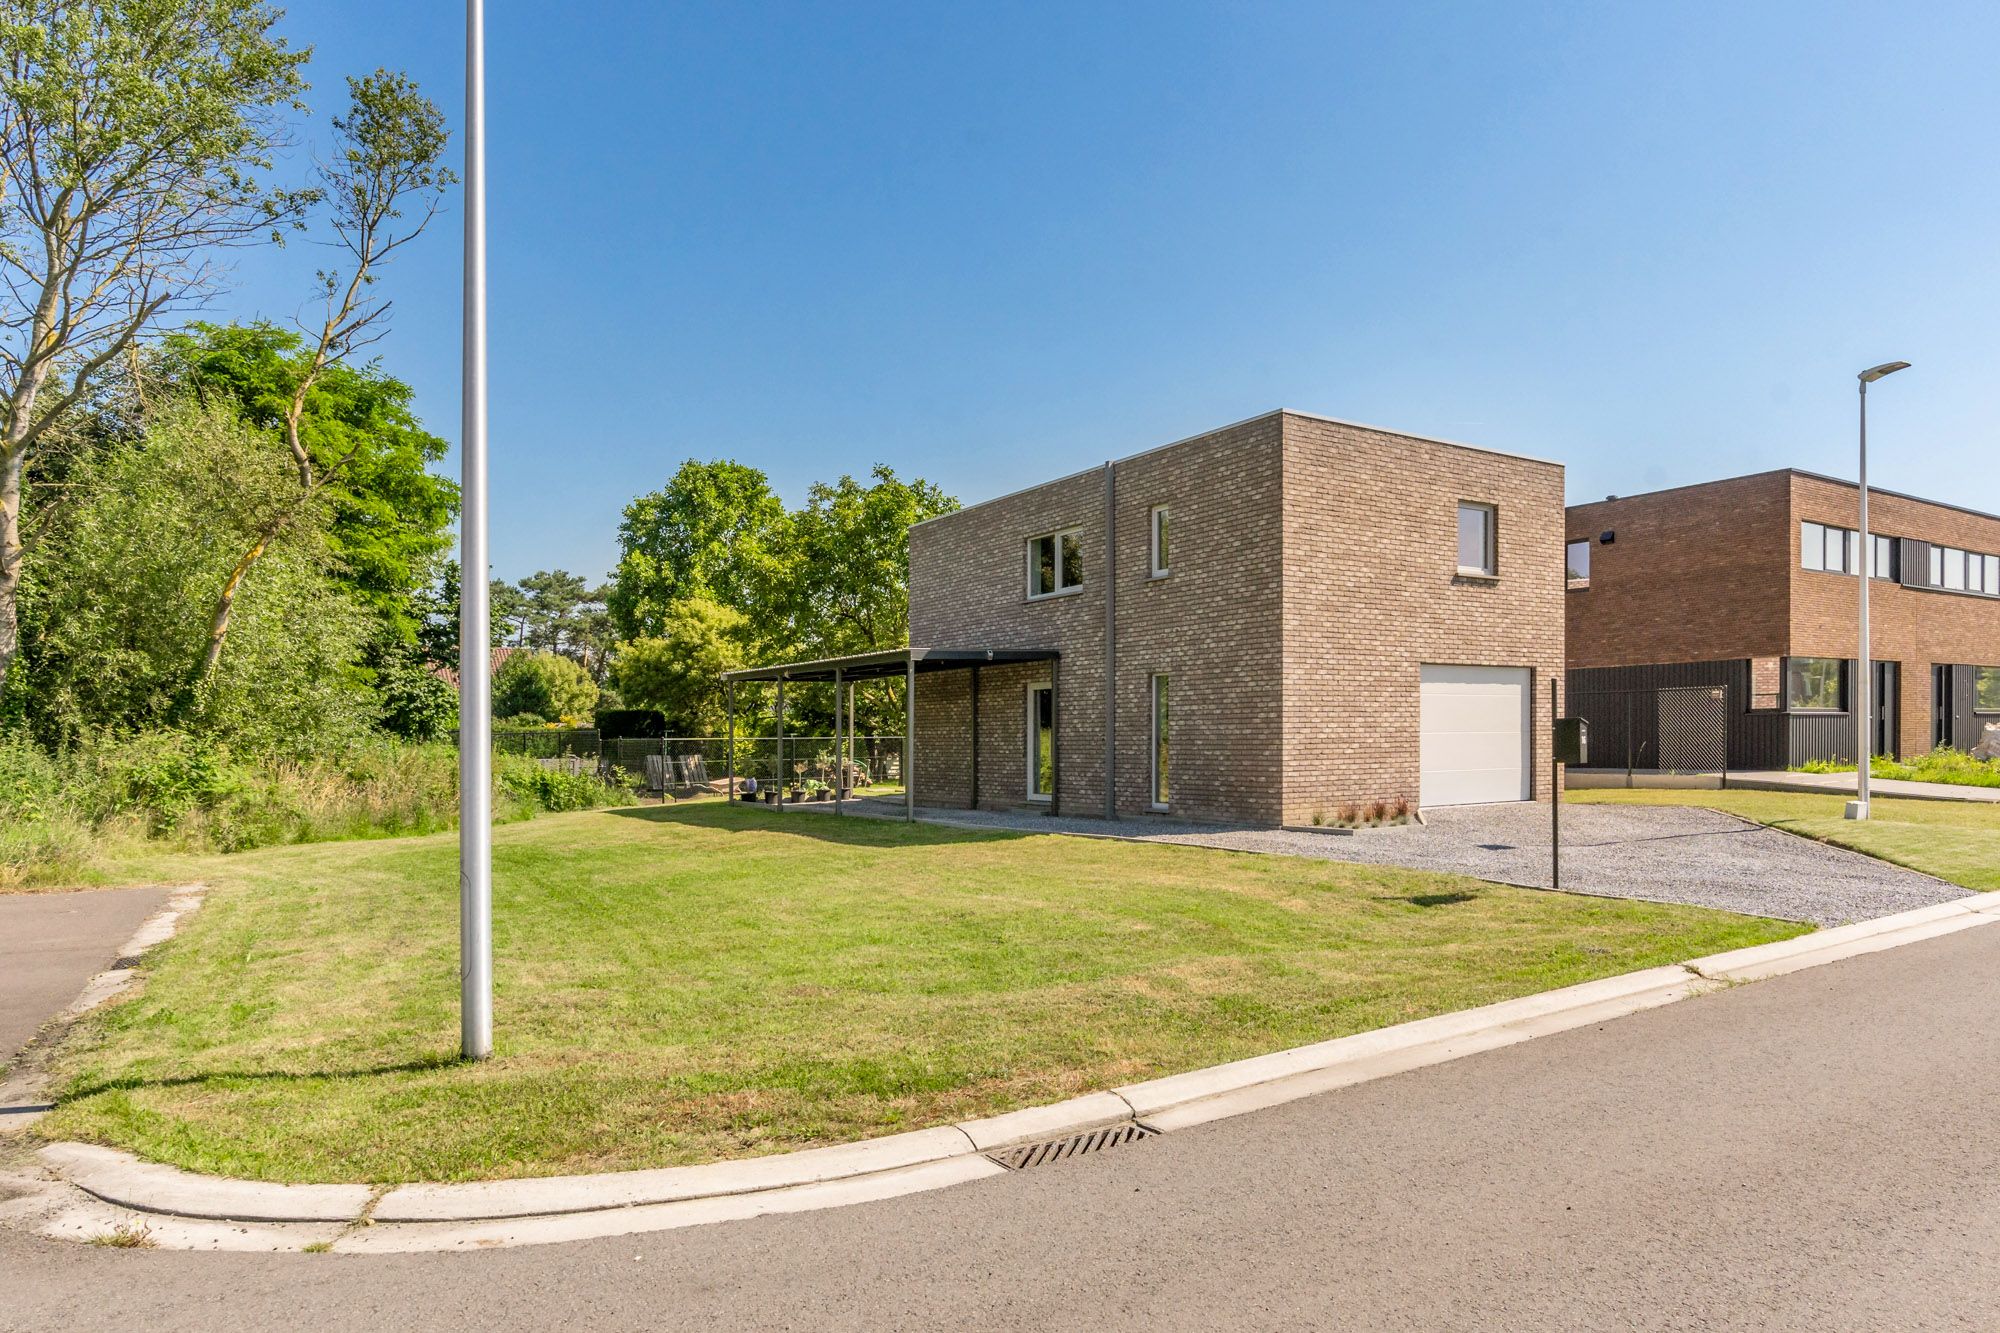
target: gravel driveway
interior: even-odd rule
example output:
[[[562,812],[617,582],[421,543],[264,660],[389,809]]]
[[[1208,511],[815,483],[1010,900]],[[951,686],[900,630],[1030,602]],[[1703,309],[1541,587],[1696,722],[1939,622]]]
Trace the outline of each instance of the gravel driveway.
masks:
[[[1569,891],[1709,907],[1830,926],[1968,896],[1967,889],[1866,856],[1697,807],[1566,805],[1563,810],[1563,887]],[[1459,873],[1494,882],[1549,888],[1549,810],[1545,804],[1502,804],[1426,811],[1427,824],[1335,834],[1129,819],[1111,825],[1100,819],[1054,818],[1032,812],[923,810],[920,817],[942,824],[1109,836]],[[855,802],[868,813],[900,817],[900,806],[867,809],[869,802]]]

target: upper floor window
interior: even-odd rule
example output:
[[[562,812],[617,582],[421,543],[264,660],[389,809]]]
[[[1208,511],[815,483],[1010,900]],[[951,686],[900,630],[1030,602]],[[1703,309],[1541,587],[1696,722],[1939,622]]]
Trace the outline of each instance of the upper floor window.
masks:
[[[1806,521],[1801,524],[1801,564],[1804,569],[1840,573],[1854,573],[1858,568],[1858,534],[1853,530]]]
[[[1489,576],[1497,574],[1496,511],[1494,505],[1472,502],[1460,502],[1458,509],[1458,566],[1461,573]]]
[[[1877,534],[1870,534],[1870,575],[1876,579],[1895,580],[1900,576],[1899,544],[1894,538]]]
[[[1164,577],[1170,572],[1169,555],[1169,509],[1163,505],[1151,509],[1150,572],[1151,577]]]
[[[1787,708],[1796,711],[1841,711],[1844,707],[1844,681],[1846,664],[1842,659],[1823,657],[1792,657],[1787,662]]]
[[[1930,549],[1930,585],[1939,588],[2000,596],[2000,556],[1986,555],[1955,548],[1934,545]]]
[[[1590,576],[1591,543],[1587,538],[1568,542],[1566,546],[1566,580],[1572,584],[1588,583]]]
[[[1082,584],[1082,564],[1080,548],[1080,528],[1030,538],[1027,543],[1028,595],[1030,599],[1053,596],[1078,590]]]

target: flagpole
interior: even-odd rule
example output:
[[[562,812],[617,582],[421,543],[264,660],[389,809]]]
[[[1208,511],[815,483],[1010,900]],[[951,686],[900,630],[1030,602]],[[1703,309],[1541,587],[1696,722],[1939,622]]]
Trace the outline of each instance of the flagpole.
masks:
[[[485,1060],[492,1052],[490,593],[487,470],[487,391],[483,0],[467,0],[461,463],[462,467],[460,657],[460,821],[461,1055],[468,1060]]]

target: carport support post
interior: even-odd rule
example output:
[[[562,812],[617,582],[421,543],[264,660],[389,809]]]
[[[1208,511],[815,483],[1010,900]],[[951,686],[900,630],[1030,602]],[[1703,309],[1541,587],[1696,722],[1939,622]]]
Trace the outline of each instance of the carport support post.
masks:
[[[725,799],[733,802],[737,796],[734,774],[735,719],[735,681],[731,680],[725,684],[726,707],[725,764]],[[665,742],[663,738],[663,762],[665,753]]]
[[[841,669],[836,667],[834,676],[835,804],[837,816],[843,813],[845,774],[843,730],[843,675]]]
[[[782,811],[784,804],[784,784],[783,777],[784,755],[784,677],[779,675],[776,682],[775,699],[775,716],[776,728],[775,737],[776,755],[773,781],[776,808]]]
[[[914,822],[914,771],[916,716],[916,661],[913,651],[906,661],[905,735],[904,740],[903,777],[905,788],[905,822]]]

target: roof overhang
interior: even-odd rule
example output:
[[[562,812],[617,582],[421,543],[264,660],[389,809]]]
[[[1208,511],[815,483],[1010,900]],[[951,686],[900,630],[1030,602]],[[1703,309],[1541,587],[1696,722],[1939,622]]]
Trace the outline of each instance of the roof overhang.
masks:
[[[1059,652],[1051,649],[963,649],[904,648],[847,656],[743,668],[722,672],[723,681],[811,681],[856,680],[904,675],[913,667],[918,672],[965,669],[974,667],[1047,661],[1059,658]]]

